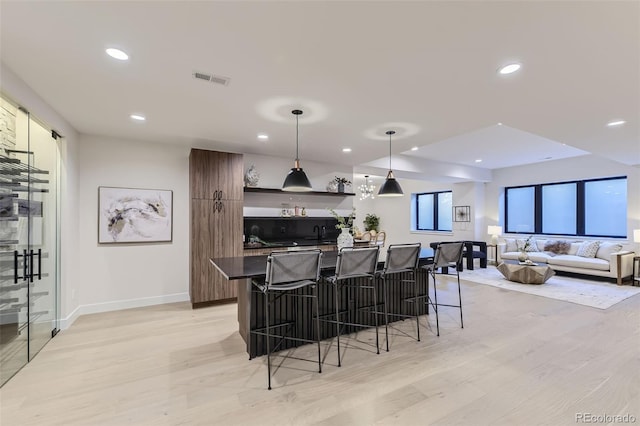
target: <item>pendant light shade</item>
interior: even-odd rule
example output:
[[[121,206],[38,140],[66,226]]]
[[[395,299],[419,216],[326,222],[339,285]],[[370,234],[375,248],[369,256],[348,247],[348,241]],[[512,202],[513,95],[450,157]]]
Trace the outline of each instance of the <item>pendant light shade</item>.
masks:
[[[296,156],[294,166],[286,176],[282,189],[283,191],[304,192],[313,191],[310,182],[302,168],[300,166],[298,151],[298,126],[299,116],[304,112],[296,109],[291,112],[296,116]]]
[[[386,178],[384,183],[382,184],[378,193],[378,197],[394,197],[403,196],[404,194],[399,184],[395,178],[391,169],[391,136],[396,132],[391,130],[386,132],[387,135],[389,135],[389,171]]]

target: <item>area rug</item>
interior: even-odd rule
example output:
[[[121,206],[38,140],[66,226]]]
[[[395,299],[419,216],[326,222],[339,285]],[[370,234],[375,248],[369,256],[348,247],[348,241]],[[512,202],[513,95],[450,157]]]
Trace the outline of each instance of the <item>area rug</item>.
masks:
[[[521,284],[506,280],[494,266],[485,268],[461,271],[460,279],[475,283],[488,285],[509,290],[516,291],[588,306],[600,309],[606,309],[630,297],[640,294],[640,287],[627,285],[620,286],[610,282],[589,280],[585,278],[575,278],[556,275],[552,277],[544,284],[540,285]]]

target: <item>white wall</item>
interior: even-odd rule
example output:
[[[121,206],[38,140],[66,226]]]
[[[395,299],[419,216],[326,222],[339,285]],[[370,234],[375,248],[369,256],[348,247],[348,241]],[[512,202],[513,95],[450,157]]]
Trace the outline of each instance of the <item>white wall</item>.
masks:
[[[77,224],[80,232],[79,254],[75,264],[82,281],[79,290],[80,305],[79,314],[89,313],[184,300],[188,300],[189,274],[189,208],[188,165],[189,147],[120,140],[112,138],[82,135],[80,139],[79,172],[80,180],[78,202],[83,212]],[[97,214],[99,186],[129,187],[173,190],[173,241],[169,243],[131,244],[97,244]]]
[[[494,170],[494,180],[486,185],[486,220],[493,224],[504,221],[501,217],[503,213],[502,207],[499,203],[499,199],[503,197],[504,187],[522,185],[616,176],[627,175],[628,210],[627,231],[628,239],[626,243],[630,244],[633,237],[633,229],[640,229],[640,168],[628,166],[593,155],[586,156],[515,167]]]
[[[0,62],[0,80],[2,92],[27,110],[35,117],[45,123],[65,138],[59,144],[61,168],[60,178],[61,193],[60,197],[61,207],[61,233],[60,237],[61,279],[60,315],[62,319],[61,327],[65,328],[70,322],[79,304],[76,290],[80,285],[80,277],[77,273],[78,240],[79,236],[77,226],[79,215],[77,192],[78,186],[78,135],[76,130],[59,114],[28,86],[11,70]]]
[[[373,199],[360,200],[357,196],[354,204],[358,213],[356,225],[362,230],[364,229],[362,221],[368,212],[380,216],[380,230],[386,232],[386,245],[392,244],[420,242],[424,247],[428,247],[430,242],[441,241],[466,240],[487,240],[488,236],[484,235],[481,231],[483,224],[484,212],[477,209],[482,209],[484,201],[484,188],[482,183],[445,183],[403,179],[398,179],[405,195],[401,197],[377,197]],[[453,206],[470,206],[471,212],[471,222],[454,222],[452,232],[411,231],[411,193],[453,190]],[[376,192],[379,188],[381,181],[376,181]]]

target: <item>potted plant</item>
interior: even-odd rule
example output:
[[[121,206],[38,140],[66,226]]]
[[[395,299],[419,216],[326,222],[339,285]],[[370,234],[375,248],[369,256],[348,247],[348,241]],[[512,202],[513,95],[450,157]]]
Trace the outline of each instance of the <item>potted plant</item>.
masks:
[[[363,219],[363,223],[365,227],[365,231],[370,231],[372,235],[375,235],[379,230],[379,224],[380,220],[379,216],[378,216],[374,214],[367,214],[364,220]]]
[[[351,185],[351,181],[343,177],[340,177],[336,176],[334,180],[334,181],[337,185],[337,189],[339,193],[344,193],[344,186],[347,185]]]

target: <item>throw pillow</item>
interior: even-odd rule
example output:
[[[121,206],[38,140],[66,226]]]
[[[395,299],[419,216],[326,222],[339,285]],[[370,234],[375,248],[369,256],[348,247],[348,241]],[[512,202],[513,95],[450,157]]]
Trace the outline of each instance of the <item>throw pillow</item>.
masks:
[[[581,243],[581,244],[576,254],[578,256],[589,258],[594,258],[598,250],[601,241],[585,241]]]
[[[536,240],[533,237],[529,239],[529,245],[526,249],[525,251],[528,252],[536,252],[540,251],[538,249]],[[522,251],[526,244],[526,239],[517,239],[516,242],[517,246],[517,250]]]
[[[505,239],[506,246],[505,247],[505,252],[514,252],[518,251],[518,250],[515,239]]]
[[[548,240],[545,245],[544,251],[548,251],[557,254],[568,254],[571,247],[571,245],[568,241],[562,240]]]
[[[596,257],[605,260],[609,261],[611,259],[611,255],[622,250],[622,244],[609,242],[602,242],[599,246],[598,251],[597,249]]]

